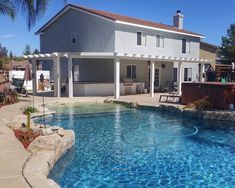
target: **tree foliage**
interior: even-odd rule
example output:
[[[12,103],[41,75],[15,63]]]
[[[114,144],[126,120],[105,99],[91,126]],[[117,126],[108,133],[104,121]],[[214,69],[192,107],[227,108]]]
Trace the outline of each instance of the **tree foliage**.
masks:
[[[8,56],[7,53],[8,55],[8,50],[5,48],[7,47],[5,47],[0,44],[0,69],[4,69],[6,64],[8,63]]]
[[[24,55],[31,55],[31,48],[29,44],[26,44],[25,48],[23,52]]]
[[[13,2],[9,0],[0,0],[0,14],[2,14],[10,17],[14,20],[16,12],[16,10],[15,6]]]
[[[16,14],[20,12],[22,13],[26,20],[27,26],[29,31],[33,26],[34,26],[37,20],[41,18],[44,14],[51,0],[0,0],[0,14],[6,15],[9,16],[13,19],[14,19]],[[62,0],[64,1],[65,4],[66,2],[66,0]]]
[[[0,44],[0,57],[7,57],[8,56],[7,53],[8,55],[8,50],[5,48],[7,47],[5,47]]]
[[[222,56],[224,60],[223,59],[223,63],[230,64],[233,62],[235,62],[235,24],[231,24],[230,26],[231,27],[227,29],[227,34],[226,36],[222,36],[222,44],[220,50],[220,56]]]
[[[33,52],[33,54],[40,54],[40,51],[37,49],[36,48]]]
[[[13,55],[12,51],[10,51],[9,56],[10,59],[13,59]]]

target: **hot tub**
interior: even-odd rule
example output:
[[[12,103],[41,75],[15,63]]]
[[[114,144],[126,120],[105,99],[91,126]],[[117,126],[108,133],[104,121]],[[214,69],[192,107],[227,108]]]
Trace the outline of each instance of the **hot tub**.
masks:
[[[182,104],[189,104],[203,98],[208,97],[208,101],[213,105],[213,108],[220,109],[227,109],[229,108],[229,104],[235,104],[235,83],[230,82],[230,83],[210,82],[205,82],[201,83],[182,83]]]

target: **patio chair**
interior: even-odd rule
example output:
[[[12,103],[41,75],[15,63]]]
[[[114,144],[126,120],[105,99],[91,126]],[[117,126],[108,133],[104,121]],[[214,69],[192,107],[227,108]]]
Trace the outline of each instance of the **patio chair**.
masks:
[[[160,95],[159,102],[163,102],[162,99],[166,99],[165,100],[164,102],[177,103],[181,102],[181,96],[179,95],[178,88],[178,83],[173,81],[171,85],[168,87],[167,88],[167,93],[169,94]],[[166,83],[169,84],[169,82]]]
[[[24,88],[23,86],[24,82],[24,80],[22,79],[17,78],[13,78],[13,82],[12,85],[15,86],[15,90],[19,93],[22,93]]]

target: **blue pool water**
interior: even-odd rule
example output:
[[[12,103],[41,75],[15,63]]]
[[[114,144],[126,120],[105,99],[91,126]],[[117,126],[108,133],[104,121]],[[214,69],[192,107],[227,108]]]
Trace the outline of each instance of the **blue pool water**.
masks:
[[[207,121],[201,121],[193,119],[179,117],[173,114],[168,114],[150,110],[143,110],[129,109],[119,105],[102,104],[102,105],[93,104],[87,105],[56,107],[58,114],[52,117],[46,119],[47,123],[53,125],[59,125],[67,129],[73,129],[76,134],[76,143],[74,147],[66,153],[63,156],[57,163],[48,177],[56,181],[62,188],[83,187],[131,187],[135,188],[142,187],[214,187],[222,188],[227,187],[235,187],[235,124],[231,123]]]

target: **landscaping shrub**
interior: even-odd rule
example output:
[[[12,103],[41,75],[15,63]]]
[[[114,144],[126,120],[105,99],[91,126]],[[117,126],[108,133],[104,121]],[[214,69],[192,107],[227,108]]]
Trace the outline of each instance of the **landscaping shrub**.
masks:
[[[25,116],[27,113],[31,113],[29,114],[34,113],[39,111],[34,107],[30,106],[29,106],[27,106],[24,111]]]
[[[213,108],[212,104],[208,101],[208,97],[208,96],[201,99],[194,102],[193,105],[196,109],[201,110],[209,110],[213,109]]]
[[[17,102],[18,102],[18,95],[16,91],[6,91],[5,94],[3,104],[7,105],[8,104],[13,104]]]
[[[26,116],[27,114],[27,125],[26,123],[27,127],[27,131],[30,132],[31,132],[30,124],[31,114],[32,113],[38,112],[37,111],[37,109],[33,107],[29,106],[25,108],[24,113]]]

